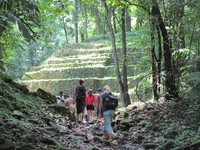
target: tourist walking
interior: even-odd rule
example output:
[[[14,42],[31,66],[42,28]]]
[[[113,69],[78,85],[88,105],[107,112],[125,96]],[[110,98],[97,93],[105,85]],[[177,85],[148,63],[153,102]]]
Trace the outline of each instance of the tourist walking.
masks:
[[[105,104],[106,99],[108,98],[109,94],[111,94],[111,90],[109,86],[107,85],[105,86],[104,87],[104,93],[101,94],[99,108],[99,110],[100,112],[103,107],[103,113],[104,123],[104,127],[105,137],[109,140],[107,141],[111,142],[113,138],[112,135],[114,133],[111,125],[112,121],[113,116],[114,118],[115,110],[107,110],[104,104]]]
[[[86,105],[87,109],[88,121],[89,123],[93,123],[94,115],[94,105],[96,100],[96,96],[94,94],[92,89],[89,89],[86,96]]]
[[[75,90],[75,94],[74,98],[76,103],[77,114],[78,122],[80,123],[82,122],[84,107],[85,109],[85,103],[86,93],[86,89],[84,85],[84,81],[83,80],[79,80],[79,84],[76,88]]]

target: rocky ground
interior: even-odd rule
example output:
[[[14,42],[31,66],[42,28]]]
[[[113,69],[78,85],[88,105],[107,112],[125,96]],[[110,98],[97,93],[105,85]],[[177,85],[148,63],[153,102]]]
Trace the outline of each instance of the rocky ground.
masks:
[[[14,82],[9,79],[5,78],[0,81],[0,150],[43,150],[69,150],[74,149],[87,150],[137,150],[158,149],[162,150],[169,149],[176,149],[195,150],[200,148],[200,129],[197,123],[190,112],[186,111],[188,107],[186,103],[177,103],[160,101],[152,104],[136,103],[125,109],[118,109],[118,110],[112,124],[115,132],[114,139],[110,144],[104,139],[102,129],[104,125],[100,123],[88,124],[79,124],[76,122],[74,113],[66,108],[55,106],[55,97],[48,93],[40,89],[34,93],[30,93],[27,88]]]

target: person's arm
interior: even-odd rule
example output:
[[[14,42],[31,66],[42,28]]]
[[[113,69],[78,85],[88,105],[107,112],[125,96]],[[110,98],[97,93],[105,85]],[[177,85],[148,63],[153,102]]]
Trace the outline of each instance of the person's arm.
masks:
[[[93,93],[92,100],[93,105],[96,109],[98,107],[96,101],[96,97]]]
[[[69,104],[67,98],[65,101],[65,106],[68,107],[69,107]]]
[[[76,102],[71,98],[69,98],[70,103],[74,104]]]
[[[99,100],[98,111],[101,112],[101,111],[103,107],[103,101],[102,97],[99,97]],[[98,116],[99,118],[103,117],[101,115],[101,113],[99,113]]]
[[[76,101],[78,93],[77,89],[78,87],[75,88],[75,93],[73,97],[73,101],[75,105]]]

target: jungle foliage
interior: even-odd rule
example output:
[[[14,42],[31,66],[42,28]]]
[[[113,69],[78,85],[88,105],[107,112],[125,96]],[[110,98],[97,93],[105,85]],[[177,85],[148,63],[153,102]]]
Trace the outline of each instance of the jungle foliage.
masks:
[[[100,43],[106,45],[112,45],[112,52],[114,60],[109,60],[115,63],[116,70],[115,75],[120,86],[120,90],[123,106],[127,107],[131,101],[129,101],[129,91],[133,90],[142,102],[146,103],[152,101],[157,102],[165,98],[166,102],[163,107],[161,103],[153,108],[149,107],[145,108],[146,112],[151,112],[146,118],[151,118],[152,122],[150,122],[152,132],[156,131],[162,134],[165,132],[176,130],[177,136],[172,140],[167,140],[162,135],[158,140],[159,145],[167,149],[183,149],[182,144],[186,150],[188,144],[195,142],[195,148],[199,146],[200,106],[200,32],[200,1],[196,0],[119,0],[53,0],[0,0],[0,78],[7,76],[5,81],[0,79],[0,93],[1,111],[7,119],[10,111],[21,108],[20,106],[26,102],[29,105],[24,106],[27,111],[33,107],[35,112],[37,107],[32,105],[36,102],[28,96],[21,96],[17,87],[12,90],[9,77],[16,81],[20,81],[25,72],[29,70],[33,67],[39,67],[46,59],[55,54],[61,57],[67,48],[85,47],[89,48],[93,43]],[[131,63],[127,59],[131,60],[135,63],[132,67],[135,76],[134,89],[128,89],[126,78],[127,76],[126,67],[127,63]],[[158,120],[161,122],[169,120],[170,125],[160,127],[156,124]],[[129,52],[133,52],[135,55],[130,57]],[[14,100],[9,104],[7,99]],[[5,111],[3,107],[12,109]],[[132,115],[138,114],[137,109]],[[170,118],[175,116],[174,121]],[[148,125],[144,127],[148,130]],[[169,116],[166,120],[165,116]]]

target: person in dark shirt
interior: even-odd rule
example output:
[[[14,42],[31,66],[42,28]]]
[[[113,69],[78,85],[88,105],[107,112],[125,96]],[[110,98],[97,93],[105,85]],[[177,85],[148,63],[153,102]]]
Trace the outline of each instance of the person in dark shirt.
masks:
[[[81,123],[82,121],[83,113],[85,106],[86,90],[86,89],[84,85],[84,81],[83,80],[79,80],[79,84],[81,84],[76,87],[75,96],[76,105],[77,113],[78,122]]]

